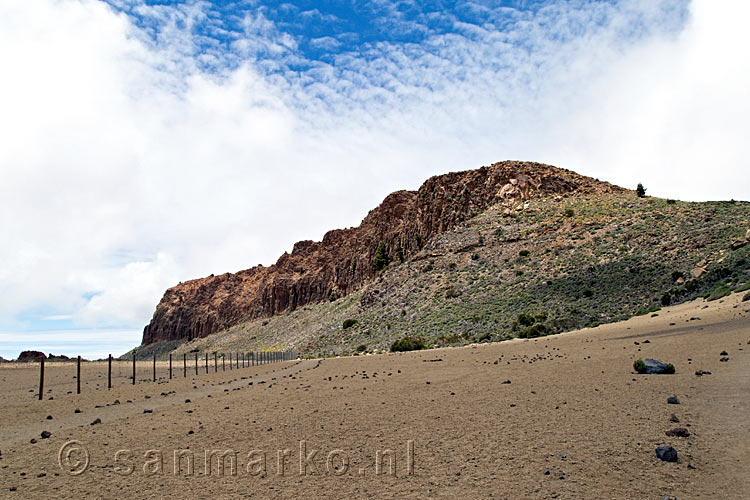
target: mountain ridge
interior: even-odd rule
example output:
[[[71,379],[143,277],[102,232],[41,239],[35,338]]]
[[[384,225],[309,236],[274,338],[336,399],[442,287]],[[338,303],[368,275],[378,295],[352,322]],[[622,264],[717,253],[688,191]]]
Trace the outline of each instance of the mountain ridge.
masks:
[[[358,227],[328,231],[320,242],[305,240],[295,243],[291,253],[284,253],[272,267],[257,266],[242,271],[186,281],[168,289],[157,306],[151,321],[144,329],[142,345],[166,341],[191,340],[204,337],[254,319],[267,318],[307,305],[348,296],[374,280],[380,272],[375,261],[381,245],[385,251],[385,261],[406,260],[417,255],[430,239],[454,228],[492,206],[500,205],[510,214],[517,205],[535,198],[581,194],[624,192],[623,188],[556,167],[532,162],[506,161],[475,169],[431,177],[416,191],[397,191],[387,196],[380,205],[369,212]]]

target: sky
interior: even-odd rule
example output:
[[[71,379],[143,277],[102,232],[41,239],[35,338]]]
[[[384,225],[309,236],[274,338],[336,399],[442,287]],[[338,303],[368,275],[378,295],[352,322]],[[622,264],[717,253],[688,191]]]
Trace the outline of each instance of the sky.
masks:
[[[354,226],[391,191],[417,188],[430,176],[511,159],[544,162],[631,188],[641,181],[651,195],[687,200],[750,199],[750,101],[749,2],[742,0],[642,0],[376,1],[284,2],[261,1],[2,0],[0,10],[0,357],[15,358],[22,349],[91,356],[121,353],[136,345],[165,289],[183,280],[273,263],[299,239],[321,239],[326,230]]]

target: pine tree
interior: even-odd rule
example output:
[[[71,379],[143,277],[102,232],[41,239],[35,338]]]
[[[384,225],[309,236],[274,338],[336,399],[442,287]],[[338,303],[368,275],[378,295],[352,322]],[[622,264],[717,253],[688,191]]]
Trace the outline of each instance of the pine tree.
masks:
[[[385,268],[388,264],[390,260],[386,248],[385,243],[381,242],[378,247],[375,257],[374,263],[377,270],[379,271]]]
[[[646,190],[642,184],[643,183],[638,183],[636,191],[637,196],[641,198],[645,197],[646,191]]]

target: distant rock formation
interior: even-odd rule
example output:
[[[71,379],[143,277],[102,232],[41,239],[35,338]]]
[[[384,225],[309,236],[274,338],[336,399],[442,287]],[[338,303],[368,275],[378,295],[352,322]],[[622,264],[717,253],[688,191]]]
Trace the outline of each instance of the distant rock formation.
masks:
[[[389,260],[407,259],[417,253],[432,236],[451,229],[496,204],[511,213],[527,199],[581,193],[622,191],[619,187],[552,166],[528,162],[506,161],[478,169],[447,174],[430,178],[416,191],[398,191],[386,197],[384,201],[367,215],[358,227],[333,230],[325,234],[321,242],[301,241],[295,244],[291,254],[285,253],[270,267],[257,266],[247,270],[188,281],[168,289],[158,305],[151,321],[144,329],[142,343],[203,337],[249,320],[271,316],[309,304],[349,295],[378,276],[374,261],[378,247],[384,243]]]

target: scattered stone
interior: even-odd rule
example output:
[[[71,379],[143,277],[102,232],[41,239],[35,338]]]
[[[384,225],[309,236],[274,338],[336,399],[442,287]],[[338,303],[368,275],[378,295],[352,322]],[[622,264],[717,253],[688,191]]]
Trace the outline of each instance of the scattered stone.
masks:
[[[710,375],[713,374],[709,371],[701,370],[696,370],[695,373],[696,376]]]
[[[189,399],[185,399],[185,403],[191,403],[191,400]]]
[[[728,354],[728,352],[724,350],[720,352],[720,356],[727,356]]]
[[[144,409],[143,412],[144,414],[149,413],[153,413],[153,410],[151,409]]]
[[[691,470],[695,470],[696,468],[695,466],[689,463],[687,466],[688,469]]]
[[[511,384],[511,380],[508,379],[508,380],[503,381],[502,384]]]
[[[647,339],[642,342],[645,344],[649,344],[650,342],[651,341]]]
[[[667,398],[667,403],[670,404],[680,404],[680,402],[679,398],[675,395],[674,395]]]
[[[30,441],[31,444],[33,444],[37,443],[37,440],[33,438]]]
[[[728,362],[730,358],[728,357],[723,357],[718,361],[723,362]]]
[[[544,475],[550,475],[551,473],[550,469],[546,469],[544,472]]]
[[[92,421],[90,425],[94,425],[101,424],[101,419],[99,418],[97,418],[93,421]]]
[[[45,477],[46,475],[46,473],[40,473],[35,477],[40,478]]]
[[[670,422],[675,423],[679,423],[680,421],[678,417],[673,413],[670,418]]]
[[[666,435],[670,437],[684,437],[686,438],[690,436],[689,432],[686,428],[676,427],[665,432]]]
[[[656,454],[659,459],[663,461],[670,462],[677,462],[678,457],[677,452],[672,446],[660,446],[656,448]]]
[[[48,439],[51,435],[51,433],[50,432],[45,430],[41,432],[41,438],[44,439]]]
[[[77,408],[74,410],[74,413],[81,413],[81,410]]]
[[[669,495],[665,495],[660,499],[663,500],[679,500],[679,498],[675,496]]]

